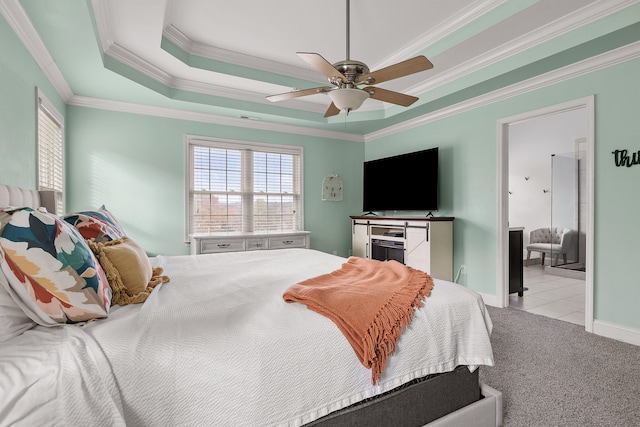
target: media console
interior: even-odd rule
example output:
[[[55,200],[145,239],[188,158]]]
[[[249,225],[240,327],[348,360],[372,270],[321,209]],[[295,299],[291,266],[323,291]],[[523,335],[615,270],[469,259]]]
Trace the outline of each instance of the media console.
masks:
[[[384,217],[368,216],[351,216],[352,222],[352,255],[368,259],[389,260],[395,260],[417,269],[425,271],[435,278],[453,281],[453,217]]]

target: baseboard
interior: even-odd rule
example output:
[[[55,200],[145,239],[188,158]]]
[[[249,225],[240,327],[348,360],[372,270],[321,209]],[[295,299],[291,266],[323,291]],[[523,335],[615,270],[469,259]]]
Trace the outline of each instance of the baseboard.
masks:
[[[483,398],[456,411],[438,419],[423,427],[454,427],[465,426],[488,427],[498,427],[503,425],[503,404],[502,393],[485,384],[481,384],[481,393]]]
[[[606,337],[614,339],[635,345],[640,346],[640,330],[603,321],[599,320],[594,320],[593,325],[593,333]]]
[[[594,320],[593,325],[593,333],[598,335],[639,346],[640,346],[640,329],[636,329],[611,323],[600,320]],[[486,305],[499,308],[505,308],[498,303],[498,300],[495,295],[479,293]]]

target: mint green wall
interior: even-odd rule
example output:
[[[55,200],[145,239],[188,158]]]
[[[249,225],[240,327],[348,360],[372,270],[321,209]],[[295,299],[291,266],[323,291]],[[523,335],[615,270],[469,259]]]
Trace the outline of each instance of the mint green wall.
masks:
[[[125,230],[151,254],[187,254],[189,248],[184,244],[185,182],[184,135],[190,134],[251,141],[304,146],[304,213],[305,229],[311,231],[311,246],[315,249],[347,256],[351,245],[350,215],[361,210],[361,180],[364,143],[350,142],[249,129],[79,107],[69,107],[67,113],[67,198],[69,211],[97,208],[103,204],[121,221]],[[341,202],[321,202],[321,180],[332,172],[342,176],[345,184],[345,200]]]
[[[441,208],[437,215],[454,216],[454,268],[466,263],[467,274],[466,285],[480,292],[496,295],[496,229],[497,225],[496,162],[496,123],[498,119],[595,94],[595,258],[594,273],[595,319],[640,329],[640,318],[637,314],[640,289],[634,267],[639,259],[640,228],[634,226],[640,213],[640,165],[628,168],[615,168],[611,151],[618,149],[627,149],[631,152],[640,151],[640,85],[637,78],[640,73],[640,59],[627,62],[451,117],[366,143],[365,156],[367,160],[436,146],[440,147]]]
[[[640,318],[637,314],[640,298],[640,289],[634,267],[639,255],[640,230],[634,226],[640,213],[639,187],[640,167],[615,168],[611,152],[616,149],[640,150],[640,87],[636,76],[640,74],[640,60],[633,60],[515,97],[364,144],[171,119],[69,106],[66,112],[66,153],[68,210],[95,208],[104,204],[118,216],[129,233],[151,253],[176,254],[188,252],[183,242],[184,212],[184,158],[183,137],[186,133],[254,141],[302,145],[305,149],[305,228],[312,231],[312,247],[346,256],[350,247],[349,215],[361,212],[361,161],[436,146],[441,148],[441,215],[456,216],[454,230],[455,268],[464,263],[467,267],[467,286],[483,293],[496,294],[496,121],[504,117],[595,94],[596,123],[595,148],[595,218],[594,313],[595,319],[636,329],[640,329]],[[0,17],[0,143],[0,182],[35,188],[35,87],[39,86],[62,113],[65,107],[60,97],[4,20]],[[320,201],[322,178],[332,172],[340,174],[345,182],[345,201],[338,203]]]
[[[67,211],[96,208],[104,204],[122,221],[124,228],[152,254],[174,254],[189,253],[184,242],[184,134],[192,134],[271,143],[299,145],[304,147],[305,229],[312,231],[311,247],[347,257],[351,246],[351,230],[349,216],[361,210],[361,181],[364,144],[360,143],[248,129],[78,107],[66,108],[62,99],[4,19],[0,16],[0,93],[0,183],[36,189],[36,87],[40,88],[65,117],[66,135],[66,193]],[[345,200],[341,202],[321,202],[321,180],[331,172],[342,176],[345,186]]]
[[[0,14],[0,177],[0,183],[19,186],[32,189],[36,189],[36,87],[40,88],[54,105],[64,114],[64,103],[31,56]]]

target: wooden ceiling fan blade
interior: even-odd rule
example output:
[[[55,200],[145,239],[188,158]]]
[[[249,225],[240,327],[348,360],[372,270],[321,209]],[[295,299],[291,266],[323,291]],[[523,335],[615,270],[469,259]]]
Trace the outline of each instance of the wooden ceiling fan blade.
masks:
[[[324,115],[325,118],[337,115],[340,113],[340,109],[338,109],[336,105],[332,102],[327,110]]]
[[[397,92],[375,87],[369,86],[362,89],[369,92],[371,98],[390,103],[407,107],[416,102],[419,98]]]
[[[366,84],[376,84],[423,71],[433,68],[433,64],[424,56],[418,56],[413,58],[412,58],[364,75],[360,77],[359,82]]]
[[[275,95],[267,96],[266,99],[273,102],[276,102],[294,98],[316,94],[321,93],[326,93],[334,88],[330,86],[325,86],[323,87],[319,87],[307,89],[293,91]]]
[[[331,83],[337,82],[340,78],[343,82],[347,82],[347,78],[322,56],[316,53],[303,52],[299,52],[296,54],[311,65],[317,70],[327,77]]]

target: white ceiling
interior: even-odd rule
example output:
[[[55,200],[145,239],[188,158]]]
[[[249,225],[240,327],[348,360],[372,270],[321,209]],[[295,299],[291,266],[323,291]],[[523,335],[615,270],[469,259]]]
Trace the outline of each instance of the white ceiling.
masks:
[[[346,0],[303,1],[295,0],[276,0],[265,2],[251,0],[229,1],[193,0],[113,0],[107,1],[93,0],[94,10],[104,23],[100,36],[106,51],[125,51],[136,58],[137,62],[155,67],[177,79],[258,93],[262,96],[289,91],[297,86],[284,86],[191,67],[159,48],[162,35],[177,42],[187,51],[197,55],[217,59],[234,64],[285,75],[326,85],[326,79],[297,56],[295,52],[318,52],[332,63],[346,59],[347,37]],[[431,44],[502,4],[504,0],[422,0],[397,0],[393,2],[376,0],[352,0],[350,7],[350,58],[365,62],[372,71],[418,55]],[[397,89],[411,92],[409,83],[428,78],[426,72],[406,83],[398,82]],[[322,104],[324,109],[328,103],[326,95],[318,95],[307,99]],[[507,40],[490,40],[490,49]]]
[[[143,104],[165,99],[164,106],[210,112],[223,115],[246,115],[268,121],[330,127],[344,119],[323,119],[323,115],[330,101],[325,93],[273,104],[264,98],[268,95],[326,85],[326,79],[296,55],[299,51],[319,53],[332,63],[346,59],[346,0],[235,0],[92,0],[88,3],[75,0],[3,0],[0,10],[8,21],[20,27],[20,14],[27,16],[52,60],[45,59],[45,67],[57,66],[74,96],[111,99]],[[349,120],[370,123],[414,110],[416,116],[430,102],[490,80],[589,40],[590,34],[568,39],[571,32],[635,4],[637,0],[351,0],[350,39],[350,58],[365,62],[372,71],[421,54],[427,56],[434,65],[433,69],[380,84],[385,88],[419,97],[420,101],[406,109],[369,99]],[[18,32],[29,34],[28,28],[18,28]]]

